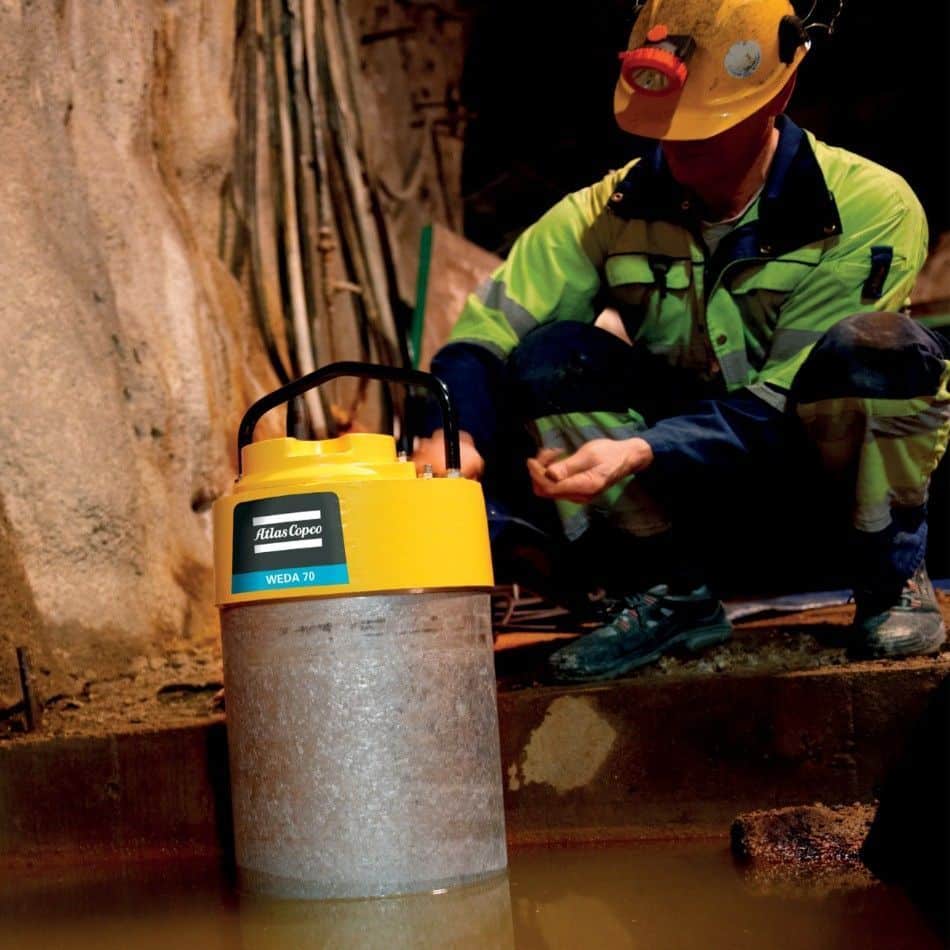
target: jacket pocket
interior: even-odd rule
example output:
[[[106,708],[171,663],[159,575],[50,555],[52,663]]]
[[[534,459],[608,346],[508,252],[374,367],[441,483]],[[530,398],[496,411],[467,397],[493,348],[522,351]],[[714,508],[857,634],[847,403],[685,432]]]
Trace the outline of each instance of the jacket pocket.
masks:
[[[817,265],[800,261],[792,261],[774,260],[739,271],[729,282],[728,290],[735,296],[764,291],[786,295],[792,292],[815,271]]]
[[[662,290],[663,284],[667,290],[682,291],[689,287],[691,280],[691,262],[687,260],[672,259],[661,255],[652,256],[643,254],[620,254],[608,257],[605,263],[605,272],[608,284],[613,288],[631,285],[639,285]]]
[[[639,341],[655,352],[673,353],[686,347],[693,331],[690,313],[689,292],[692,281],[691,261],[643,254],[616,254],[605,260],[604,270],[612,301],[620,315],[630,339]]]

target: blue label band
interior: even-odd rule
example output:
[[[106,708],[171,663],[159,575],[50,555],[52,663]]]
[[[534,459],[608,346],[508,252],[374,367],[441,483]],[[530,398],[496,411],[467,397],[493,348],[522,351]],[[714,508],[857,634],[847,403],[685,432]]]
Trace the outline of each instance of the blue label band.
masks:
[[[346,563],[338,564],[288,568],[241,573],[232,575],[232,594],[236,594],[272,590],[278,590],[307,587],[341,585],[350,583]]]

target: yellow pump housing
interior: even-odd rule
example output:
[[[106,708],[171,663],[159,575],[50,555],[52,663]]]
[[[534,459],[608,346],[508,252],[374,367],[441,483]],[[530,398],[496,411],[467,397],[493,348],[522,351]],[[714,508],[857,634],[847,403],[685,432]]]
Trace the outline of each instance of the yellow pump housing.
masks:
[[[492,575],[487,518],[480,484],[461,478],[459,430],[450,392],[437,376],[399,367],[342,361],[324,366],[263,396],[246,410],[237,433],[238,478],[232,493],[214,503],[216,597],[220,610],[235,859],[241,891],[293,899],[368,898],[426,892],[485,881],[503,872],[507,864],[491,618]],[[254,442],[255,426],[266,413],[286,404],[292,433],[303,394],[343,375],[427,390],[440,407],[446,475],[417,477],[415,466],[399,457],[390,435],[352,434],[320,441],[286,437]],[[403,433],[413,412],[402,414]]]
[[[461,478],[417,477],[413,463],[397,459],[395,440],[389,435],[353,434],[316,442],[281,437],[249,444],[242,449],[243,472],[232,493],[214,504],[215,593],[218,606],[259,601],[371,593],[491,587],[493,581],[486,514],[480,484]]]

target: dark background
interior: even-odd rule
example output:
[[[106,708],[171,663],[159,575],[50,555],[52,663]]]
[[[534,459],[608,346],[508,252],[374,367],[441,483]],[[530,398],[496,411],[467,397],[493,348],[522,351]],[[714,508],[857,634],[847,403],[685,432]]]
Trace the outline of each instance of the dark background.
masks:
[[[566,193],[591,183],[638,154],[644,142],[618,130],[613,117],[612,96],[619,69],[616,54],[625,47],[632,20],[630,1],[598,0],[546,3],[535,0],[484,0],[472,6],[471,39],[462,88],[463,103],[474,115],[466,135],[463,175],[466,236],[503,256],[519,232]],[[949,19],[947,0],[912,0],[899,4],[882,0],[849,0],[831,40],[819,33],[801,69],[790,116],[825,141],[857,152],[896,170],[910,182],[928,213],[932,239],[950,227],[947,131],[949,104],[947,65]],[[834,5],[821,0],[819,13]]]

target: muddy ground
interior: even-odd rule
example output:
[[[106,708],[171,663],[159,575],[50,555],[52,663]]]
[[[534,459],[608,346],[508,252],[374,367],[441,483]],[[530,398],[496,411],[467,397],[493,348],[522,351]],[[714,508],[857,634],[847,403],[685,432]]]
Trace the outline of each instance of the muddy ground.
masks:
[[[854,607],[850,604],[736,622],[733,639],[698,656],[683,652],[663,657],[655,664],[630,675],[643,681],[723,674],[732,675],[759,675],[804,671],[853,663],[846,655]],[[499,688],[515,689],[541,685],[546,682],[545,659],[546,655],[569,640],[565,634],[520,635],[512,633],[499,636],[496,642]],[[938,657],[895,661],[871,661],[863,665],[877,669],[898,665],[925,664],[944,664],[950,674],[950,653],[946,649]],[[945,620],[950,626],[950,594],[937,592]]]
[[[37,671],[36,683],[43,704],[42,733],[49,736],[106,735],[117,731],[166,729],[222,714],[224,706],[221,655],[216,645],[207,644],[179,649],[166,655],[136,656],[123,674],[112,678],[100,678],[93,668],[74,678],[75,689],[68,694],[44,696],[42,671]],[[803,671],[846,664],[847,635],[853,607],[839,606],[737,623],[734,639],[699,656],[672,655],[632,676],[645,680],[723,675],[755,675]],[[545,656],[566,641],[567,634],[503,633],[496,640],[496,656],[500,690],[516,689],[546,684]],[[27,735],[24,715],[16,707],[0,711],[0,741],[14,741]],[[950,651],[936,658],[901,661],[905,664],[938,664],[950,670]],[[944,615],[950,625],[950,595],[939,593]],[[877,660],[870,666],[881,668],[895,663]]]

